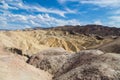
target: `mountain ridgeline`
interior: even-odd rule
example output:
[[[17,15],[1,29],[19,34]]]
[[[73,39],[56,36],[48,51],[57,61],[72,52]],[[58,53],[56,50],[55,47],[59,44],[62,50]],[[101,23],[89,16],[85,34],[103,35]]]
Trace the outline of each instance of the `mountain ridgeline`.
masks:
[[[52,30],[56,30],[67,31],[72,34],[83,34],[87,35],[91,34],[103,36],[112,36],[110,35],[115,36],[120,36],[120,28],[112,27],[105,26],[99,25],[88,25],[82,26],[79,25],[75,26],[61,26],[50,28],[45,29],[48,30],[46,29]]]

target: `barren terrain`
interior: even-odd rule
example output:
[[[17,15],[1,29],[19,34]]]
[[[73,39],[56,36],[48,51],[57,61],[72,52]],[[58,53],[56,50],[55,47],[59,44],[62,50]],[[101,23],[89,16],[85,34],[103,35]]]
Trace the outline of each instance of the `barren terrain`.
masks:
[[[94,25],[88,25],[83,28],[79,26],[67,26],[52,28],[39,28],[20,30],[12,30],[8,31],[4,30],[0,31],[0,79],[3,80],[120,80],[120,46],[119,29],[115,28],[111,28]],[[107,32],[103,33],[105,31],[110,31],[109,35]]]

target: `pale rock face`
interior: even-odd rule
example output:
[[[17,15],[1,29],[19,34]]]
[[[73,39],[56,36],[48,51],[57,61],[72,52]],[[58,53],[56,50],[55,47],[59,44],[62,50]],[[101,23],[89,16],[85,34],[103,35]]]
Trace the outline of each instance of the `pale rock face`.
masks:
[[[26,63],[25,62],[22,57],[17,55],[13,55],[13,54],[2,51],[0,51],[0,80],[52,80],[52,75],[49,74],[49,73],[39,69],[37,69],[34,67]],[[1,48],[0,50],[2,50]]]

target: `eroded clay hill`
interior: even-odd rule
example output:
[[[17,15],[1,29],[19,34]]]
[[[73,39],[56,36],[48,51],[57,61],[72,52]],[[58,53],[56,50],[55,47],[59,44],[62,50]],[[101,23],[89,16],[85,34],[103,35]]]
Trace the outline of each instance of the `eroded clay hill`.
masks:
[[[0,44],[6,48],[7,50],[11,50],[12,52],[16,52],[22,54],[31,54],[31,53],[33,54],[42,50],[52,47],[59,47],[63,48],[68,51],[71,52],[78,52],[78,51],[90,48],[92,48],[96,47],[105,43],[108,43],[114,40],[110,38],[103,38],[100,36],[92,35],[76,34],[72,34],[66,31],[56,30],[43,30],[37,29],[39,30],[26,30],[22,31],[24,30],[8,31],[0,31]]]

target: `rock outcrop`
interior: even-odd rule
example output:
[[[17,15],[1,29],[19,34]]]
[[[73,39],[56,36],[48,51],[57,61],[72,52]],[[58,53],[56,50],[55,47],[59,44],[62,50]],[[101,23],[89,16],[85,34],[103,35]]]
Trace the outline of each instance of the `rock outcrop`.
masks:
[[[37,69],[34,67],[26,63],[25,62],[22,57],[14,54],[9,54],[11,53],[6,52],[2,49],[0,47],[0,80],[52,80],[52,75],[49,74],[49,73],[39,69]]]
[[[57,54],[53,49],[53,52],[49,52],[49,50],[45,52],[44,51],[34,55],[31,57],[28,63],[35,66],[36,67],[49,72],[50,73],[54,75],[53,80],[119,80],[120,78],[120,56],[119,54],[111,53],[103,53],[102,51],[96,50],[87,50],[79,52],[75,54],[71,54],[63,52],[63,54],[60,53],[62,52],[57,51]]]
[[[33,55],[29,60],[28,63],[35,66],[36,67],[49,72],[49,73],[54,74],[61,68],[66,61],[67,57],[67,56],[69,53],[62,49],[56,48],[52,48],[54,49],[50,49],[42,51],[37,54]]]

